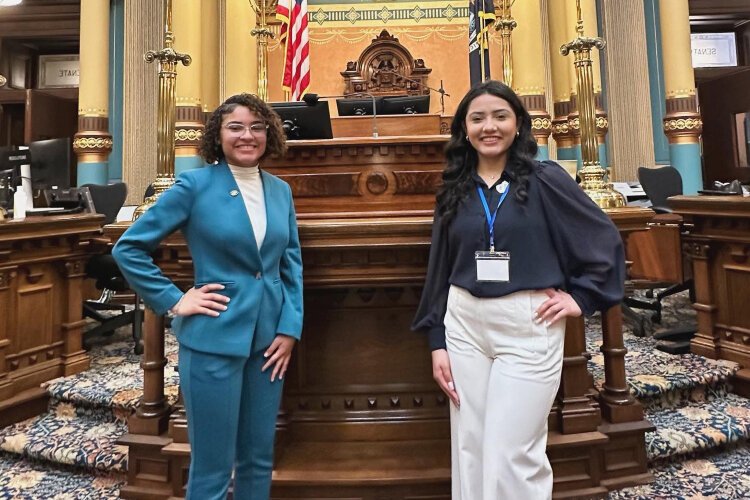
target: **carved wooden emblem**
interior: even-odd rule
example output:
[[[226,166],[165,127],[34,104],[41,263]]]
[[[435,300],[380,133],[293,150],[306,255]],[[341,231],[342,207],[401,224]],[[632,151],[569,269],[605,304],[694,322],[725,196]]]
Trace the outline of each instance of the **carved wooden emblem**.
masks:
[[[399,42],[397,38],[389,34],[387,30],[383,30],[361,54],[357,61],[351,61],[347,62],[346,70],[340,73],[344,77],[345,85],[344,94],[348,96],[366,93],[377,95],[415,95],[428,94],[429,90],[426,86],[426,78],[432,70],[425,67],[423,59],[415,59],[410,52]]]

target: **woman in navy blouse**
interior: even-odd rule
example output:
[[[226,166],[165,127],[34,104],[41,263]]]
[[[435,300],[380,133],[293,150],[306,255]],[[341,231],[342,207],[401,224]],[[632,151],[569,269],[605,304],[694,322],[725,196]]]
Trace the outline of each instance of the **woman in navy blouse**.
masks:
[[[451,400],[452,484],[453,500],[537,499],[552,498],[552,471],[546,455],[547,419],[560,383],[566,318],[608,309],[622,300],[624,289],[624,251],[619,233],[608,217],[557,163],[534,161],[538,149],[531,132],[531,118],[514,92],[501,82],[487,81],[472,88],[457,107],[446,152],[447,163],[437,198],[427,278],[413,328],[428,332],[435,380]]]

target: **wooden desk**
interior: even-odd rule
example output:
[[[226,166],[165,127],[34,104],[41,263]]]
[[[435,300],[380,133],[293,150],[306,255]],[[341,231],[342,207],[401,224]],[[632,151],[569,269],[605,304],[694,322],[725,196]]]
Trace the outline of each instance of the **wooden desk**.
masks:
[[[735,390],[750,398],[750,314],[748,310],[750,295],[750,199],[737,196],[678,196],[669,198],[669,203],[675,212],[683,216],[685,222],[693,225],[686,240],[686,249],[692,260],[696,299],[695,307],[698,319],[698,331],[691,343],[691,352],[715,359],[727,359],[740,363],[743,368],[735,379]]]
[[[82,348],[81,335],[82,321],[82,288],[87,260],[95,250],[91,240],[100,238],[103,215],[81,215],[30,217],[23,221],[0,221],[0,326],[0,426],[46,410],[45,391],[39,387],[42,382],[86,370],[89,366],[89,356]]]
[[[287,159],[264,166],[291,184],[298,216],[305,280],[305,311],[304,332],[287,375],[278,428],[273,498],[423,498],[446,499],[450,498],[450,457],[448,401],[433,381],[426,337],[409,330],[419,300],[429,253],[434,195],[442,173],[444,137],[429,136],[292,142]],[[548,452],[555,471],[556,495],[604,494],[608,488],[647,480],[644,433],[651,428],[626,385],[619,306],[605,314],[603,348],[606,377],[605,389],[595,394],[587,371],[582,319],[569,322],[560,394],[550,414],[550,441]],[[129,422],[129,433],[121,442],[129,446],[128,484],[121,489],[122,498],[141,498],[147,494],[159,498],[182,495],[190,453],[183,410],[168,407],[163,393],[163,322],[148,312],[144,332],[144,398],[138,411]],[[192,262],[181,235],[171,235],[160,247],[154,258],[177,283],[192,285]],[[645,229],[652,211],[627,208],[608,212],[624,236]],[[126,229],[127,224],[106,227],[114,240]]]
[[[403,115],[378,115],[374,121],[372,116],[337,116],[331,118],[332,131],[334,138],[372,137],[373,127],[376,123],[379,137],[400,136],[418,136],[444,134],[448,133],[452,117],[445,117],[438,114],[407,114]]]
[[[628,243],[627,254],[628,260],[633,263],[629,270],[629,278],[634,279],[639,279],[671,284],[683,282],[683,269],[682,246],[680,236],[682,224],[682,217],[675,214],[656,214],[648,225],[648,230],[639,232],[631,236]]]

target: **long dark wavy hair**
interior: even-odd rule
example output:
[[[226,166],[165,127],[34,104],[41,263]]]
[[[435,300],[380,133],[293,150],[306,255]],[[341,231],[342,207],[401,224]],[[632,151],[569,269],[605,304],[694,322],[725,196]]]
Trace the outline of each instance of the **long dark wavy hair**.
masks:
[[[230,97],[214,110],[207,121],[200,146],[200,154],[207,163],[211,164],[224,159],[225,155],[221,147],[220,134],[223,117],[232,112],[239,106],[245,106],[268,125],[266,148],[260,159],[261,161],[267,157],[274,154],[282,156],[287,152],[286,136],[283,130],[280,118],[276,112],[267,104],[255,95],[247,93],[242,93]]]
[[[478,163],[478,154],[466,137],[465,122],[470,103],[479,96],[489,94],[503,99],[509,103],[516,117],[519,134],[511,145],[505,170],[511,178],[515,198],[522,203],[527,200],[528,178],[534,167],[534,158],[538,150],[536,142],[531,132],[531,117],[513,90],[501,82],[491,80],[476,85],[470,89],[457,107],[451,127],[451,137],[445,149],[446,165],[442,177],[443,183],[437,194],[437,213],[442,217],[443,223],[449,223],[455,214],[459,204],[466,199],[470,191],[475,186],[471,176],[476,170]]]

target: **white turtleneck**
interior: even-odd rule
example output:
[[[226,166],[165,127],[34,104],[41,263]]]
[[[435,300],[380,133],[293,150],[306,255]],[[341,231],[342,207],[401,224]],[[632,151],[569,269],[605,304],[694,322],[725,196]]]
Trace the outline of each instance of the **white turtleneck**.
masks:
[[[250,167],[238,167],[230,164],[229,168],[232,173],[242,195],[247,212],[251,222],[258,249],[260,250],[266,234],[267,222],[266,212],[263,188],[260,171],[258,166]]]

